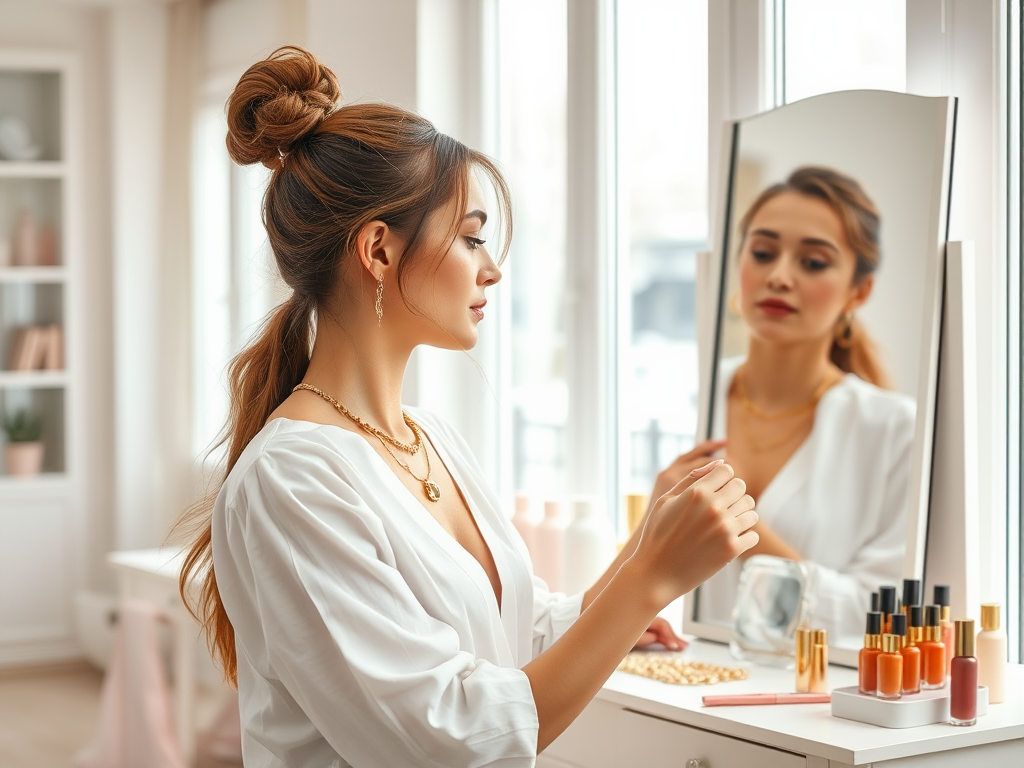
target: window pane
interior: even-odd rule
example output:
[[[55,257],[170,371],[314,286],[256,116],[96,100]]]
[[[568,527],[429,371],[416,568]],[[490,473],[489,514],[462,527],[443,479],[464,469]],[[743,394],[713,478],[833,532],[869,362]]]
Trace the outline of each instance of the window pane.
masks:
[[[708,51],[707,0],[631,0],[617,5],[617,159],[619,194],[620,333],[619,378],[620,487],[624,492],[649,493],[656,472],[693,444],[696,431],[698,386],[695,303],[695,254],[707,246]]]
[[[853,89],[877,89],[904,92],[906,88],[906,12],[904,0],[785,0],[785,99],[787,103],[823,93]]]
[[[515,197],[515,237],[503,270],[512,287],[512,397],[514,437],[514,487],[518,491],[551,496],[565,492],[565,430],[568,408],[564,337],[566,181],[567,10],[565,0],[502,0],[499,6],[500,91],[501,95],[500,155]]]

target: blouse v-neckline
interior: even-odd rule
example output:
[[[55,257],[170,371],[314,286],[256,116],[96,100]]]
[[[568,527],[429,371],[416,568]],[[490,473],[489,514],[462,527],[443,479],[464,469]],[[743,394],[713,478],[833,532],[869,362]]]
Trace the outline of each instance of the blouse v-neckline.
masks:
[[[331,427],[351,436],[374,457],[378,473],[389,483],[408,508],[414,509],[412,516],[428,535],[437,542],[457,560],[471,577],[482,580],[502,621],[508,613],[507,594],[512,581],[506,573],[504,553],[496,546],[496,536],[488,521],[478,511],[471,497],[466,491],[462,475],[458,467],[454,465],[445,446],[432,438],[431,432],[418,421],[425,438],[434,449],[450,476],[480,534],[494,564],[501,587],[501,597],[500,604],[485,568],[475,556],[454,537],[430,512],[401,480],[382,456],[359,434],[338,425],[309,422],[319,427]]]
[[[851,374],[846,374],[822,394],[815,406],[813,423],[807,436],[775,474],[764,488],[756,501],[758,513],[768,522],[785,501],[793,496],[808,481],[811,459],[813,455],[812,447],[820,428],[820,409],[824,400],[835,390],[846,382],[846,376]],[[728,379],[717,393],[716,414],[717,428],[712,431],[723,436],[726,432],[728,399],[727,394],[737,371],[742,361],[738,361],[731,370],[721,372],[728,375]]]

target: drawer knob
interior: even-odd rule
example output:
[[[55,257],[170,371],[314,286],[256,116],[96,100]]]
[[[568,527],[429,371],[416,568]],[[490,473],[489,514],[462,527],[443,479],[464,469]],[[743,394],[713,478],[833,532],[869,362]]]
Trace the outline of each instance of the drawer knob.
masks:
[[[707,764],[703,760],[695,758],[690,758],[686,764],[686,768],[708,768]]]

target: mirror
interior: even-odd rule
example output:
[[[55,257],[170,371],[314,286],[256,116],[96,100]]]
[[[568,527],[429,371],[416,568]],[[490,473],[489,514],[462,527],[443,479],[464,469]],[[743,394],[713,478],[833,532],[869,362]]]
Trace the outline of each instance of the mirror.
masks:
[[[764,546],[794,553],[816,570],[817,601],[809,623],[829,631],[830,645],[839,650],[860,648],[871,592],[883,583],[899,585],[902,578],[922,578],[930,477],[955,100],[877,91],[848,91],[810,98],[731,124],[713,252],[700,283],[715,297],[703,316],[711,327],[701,338],[700,437],[728,439],[724,455],[747,481],[768,534],[761,537]],[[728,641],[742,560],[734,562],[686,598],[683,631],[708,639]]]

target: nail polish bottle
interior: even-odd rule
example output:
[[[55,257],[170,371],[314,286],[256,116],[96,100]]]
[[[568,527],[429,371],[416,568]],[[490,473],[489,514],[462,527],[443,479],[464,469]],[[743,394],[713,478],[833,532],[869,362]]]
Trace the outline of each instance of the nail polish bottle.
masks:
[[[939,605],[930,605],[925,607],[924,640],[916,645],[921,650],[922,668],[922,675],[921,688],[926,689],[940,689],[946,686],[946,668],[945,647],[941,640],[941,629],[939,625],[941,612]]]
[[[1005,683],[1007,659],[1007,636],[1000,626],[1000,604],[982,604],[981,609],[981,630],[976,637],[976,655],[978,662],[978,670],[979,684],[988,687],[988,700],[990,704],[1000,703],[1005,700]]]
[[[921,604],[922,600],[922,585],[920,580],[916,579],[903,579],[903,586],[902,605],[901,612],[909,616],[909,611],[912,606]]]
[[[900,638],[900,652],[903,658],[903,674],[902,691],[903,695],[920,693],[920,651],[916,646],[907,644],[907,615],[902,613],[893,615],[892,624],[893,634]]]
[[[869,612],[867,616],[866,629],[864,639],[864,646],[860,651],[858,657],[858,687],[861,694],[875,694],[877,687],[877,658],[881,651],[881,623],[882,615],[878,612]]]
[[[950,675],[951,664],[955,648],[954,624],[951,620],[950,597],[950,587],[945,585],[935,585],[934,590],[934,603],[941,607],[940,626],[941,638],[946,650],[946,676]]]
[[[952,672],[950,682],[950,721],[953,725],[964,726],[974,725],[977,719],[978,663],[974,655],[975,647],[974,620],[956,620],[955,625],[955,654],[951,666]]]
[[[877,685],[876,696],[881,699],[894,700],[901,698],[903,677],[903,658],[900,652],[900,638],[893,634],[886,633],[882,637],[882,650],[877,659]]]
[[[906,644],[916,646],[924,640],[923,616],[924,610],[922,605],[913,605],[908,612],[908,620],[909,624],[908,631],[908,640]]]
[[[880,610],[883,615],[883,634],[891,633],[891,615],[896,612],[896,588],[893,586],[882,586],[879,588],[880,602]]]
[[[796,668],[795,691],[801,693],[810,691],[812,644],[813,629],[802,627],[796,629],[795,638],[795,664]]]
[[[819,693],[828,693],[828,651],[827,630],[819,629],[812,632],[811,640],[812,644],[811,651],[810,692]]]

